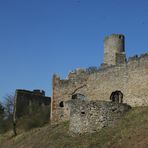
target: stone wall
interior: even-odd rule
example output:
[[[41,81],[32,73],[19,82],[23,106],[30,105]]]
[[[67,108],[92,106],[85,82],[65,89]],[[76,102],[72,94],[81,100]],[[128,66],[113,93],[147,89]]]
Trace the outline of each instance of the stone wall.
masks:
[[[95,101],[81,100],[77,98],[78,99],[71,100],[65,103],[69,105],[70,111],[70,123],[69,127],[70,133],[71,135],[87,133],[91,133],[99,130],[105,127],[109,126],[113,124],[124,115],[125,112],[130,111],[128,110],[132,107],[128,106],[130,105],[117,103],[112,102],[102,101]]]
[[[31,113],[35,114],[37,109],[43,110],[44,111],[45,106],[48,106],[50,110],[50,104],[51,98],[45,96],[45,92],[44,91],[36,90],[32,91],[24,90],[17,89],[15,93],[15,102],[14,117],[18,119],[19,118],[25,115],[29,115],[29,113]]]
[[[53,88],[52,92],[51,109],[51,118],[52,122],[66,121],[69,117],[69,110],[66,106],[64,102],[69,100],[72,96],[75,93],[79,91],[84,89],[86,87],[88,76],[84,71],[81,71],[81,73],[78,71],[76,71],[69,74],[68,79],[62,80],[60,80],[60,77],[56,75],[53,76]],[[63,101],[63,106],[60,106],[60,105]]]
[[[68,79],[64,80],[60,80],[60,77],[57,79],[56,75],[53,79],[56,79],[56,85],[54,82],[54,93],[53,98],[54,106],[54,110],[51,111],[53,121],[56,120],[57,122],[61,121],[65,121],[69,119],[68,107],[66,110],[66,106],[61,107],[59,102],[64,102],[71,99],[73,93],[79,93],[83,94],[89,98],[91,100],[109,100],[110,96],[113,91],[120,90],[123,94],[123,102],[128,104],[134,107],[135,106],[139,106],[148,105],[148,54],[146,54],[139,57],[129,58],[128,62],[125,64],[118,65],[105,68],[101,68],[97,71],[89,74],[85,71],[81,71],[81,73],[77,72],[78,71],[73,72],[73,76],[69,75]]]
[[[124,50],[125,52],[124,45],[124,36],[120,35],[113,35],[105,39],[105,54],[107,53],[107,56],[105,55],[104,56],[107,62],[102,64],[99,69],[94,70],[90,69],[77,69],[69,74],[67,78],[62,81],[58,75],[54,75],[53,80],[52,100],[51,107],[52,105],[51,114],[51,120],[56,123],[69,120],[69,111],[68,107],[63,103],[66,101],[71,100],[73,94],[78,93],[83,94],[91,100],[101,100],[108,101],[110,97],[111,93],[117,90],[121,91],[123,94],[123,102],[128,104],[132,106],[139,106],[148,105],[148,53],[144,54],[139,57],[137,55],[126,60]],[[110,60],[116,63],[109,63]],[[112,54],[117,55],[112,57]]]

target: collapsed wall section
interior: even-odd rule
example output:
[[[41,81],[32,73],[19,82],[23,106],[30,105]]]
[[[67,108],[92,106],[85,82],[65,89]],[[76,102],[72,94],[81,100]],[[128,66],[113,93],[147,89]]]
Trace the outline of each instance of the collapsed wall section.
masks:
[[[73,100],[66,102],[69,104],[70,108],[70,123],[69,127],[70,133],[71,135],[87,133],[92,133],[97,131],[105,127],[109,126],[113,124],[118,120],[123,117],[124,113],[125,113],[131,109],[131,108],[129,105],[121,103],[119,103],[104,101],[82,101],[78,99],[74,100]]]

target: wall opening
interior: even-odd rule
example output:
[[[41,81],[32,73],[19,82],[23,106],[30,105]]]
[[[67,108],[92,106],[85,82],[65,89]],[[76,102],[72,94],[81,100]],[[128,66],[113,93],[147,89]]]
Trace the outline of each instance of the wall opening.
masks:
[[[122,39],[122,37],[123,36],[119,35],[119,39]]]
[[[110,96],[110,99],[112,102],[121,103],[123,102],[123,93],[121,91],[117,90],[115,91],[113,91]]]
[[[60,107],[64,107],[64,102],[62,100],[59,104]]]
[[[83,111],[81,111],[81,114],[84,115],[86,113]]]
[[[77,93],[75,94],[73,94],[71,99],[76,99],[85,100],[85,96],[83,94]]]

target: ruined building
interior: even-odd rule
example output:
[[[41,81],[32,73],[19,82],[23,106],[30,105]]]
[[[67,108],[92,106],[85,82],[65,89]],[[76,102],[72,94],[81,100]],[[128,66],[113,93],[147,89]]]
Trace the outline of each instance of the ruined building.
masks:
[[[50,105],[51,99],[50,97],[46,97],[45,95],[45,91],[41,90],[33,90],[33,91],[17,89],[15,93],[15,99],[14,103],[15,101],[14,110],[14,116],[15,120],[26,115],[32,114],[36,114],[37,109],[38,110],[42,110],[44,113],[44,110],[46,106],[50,109]]]
[[[88,133],[92,133],[100,130],[105,127],[110,126],[114,124],[125,115],[125,113],[131,109],[131,108],[128,104],[111,101],[105,101],[95,100],[91,101],[87,98],[83,96],[76,96],[76,97],[71,99],[71,100],[65,102],[66,105],[68,105],[70,112],[69,121],[69,133],[74,136],[78,134]]]
[[[70,114],[69,107],[66,102],[74,98],[74,95],[78,94],[82,94],[87,97],[89,101],[96,101],[96,102],[100,100],[105,101],[110,101],[109,99],[112,94],[117,91],[121,92],[123,96],[123,103],[126,103],[133,107],[136,106],[148,105],[148,54],[144,54],[140,56],[135,56],[128,59],[126,58],[125,49],[125,43],[124,45],[125,40],[124,36],[120,34],[113,34],[105,38],[104,43],[104,62],[99,69],[78,69],[74,71],[69,73],[67,79],[61,80],[59,76],[55,75],[53,77],[52,91],[51,112],[51,119],[53,123],[57,123],[69,120]],[[89,106],[92,104],[88,102]]]

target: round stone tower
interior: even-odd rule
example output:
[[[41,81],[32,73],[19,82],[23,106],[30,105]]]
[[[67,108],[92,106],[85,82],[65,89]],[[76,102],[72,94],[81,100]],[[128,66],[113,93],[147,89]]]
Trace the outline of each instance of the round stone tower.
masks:
[[[112,34],[112,35],[105,37],[104,44],[104,64],[111,65],[113,65],[122,64],[126,62],[126,58],[124,46],[124,35],[120,34]]]

